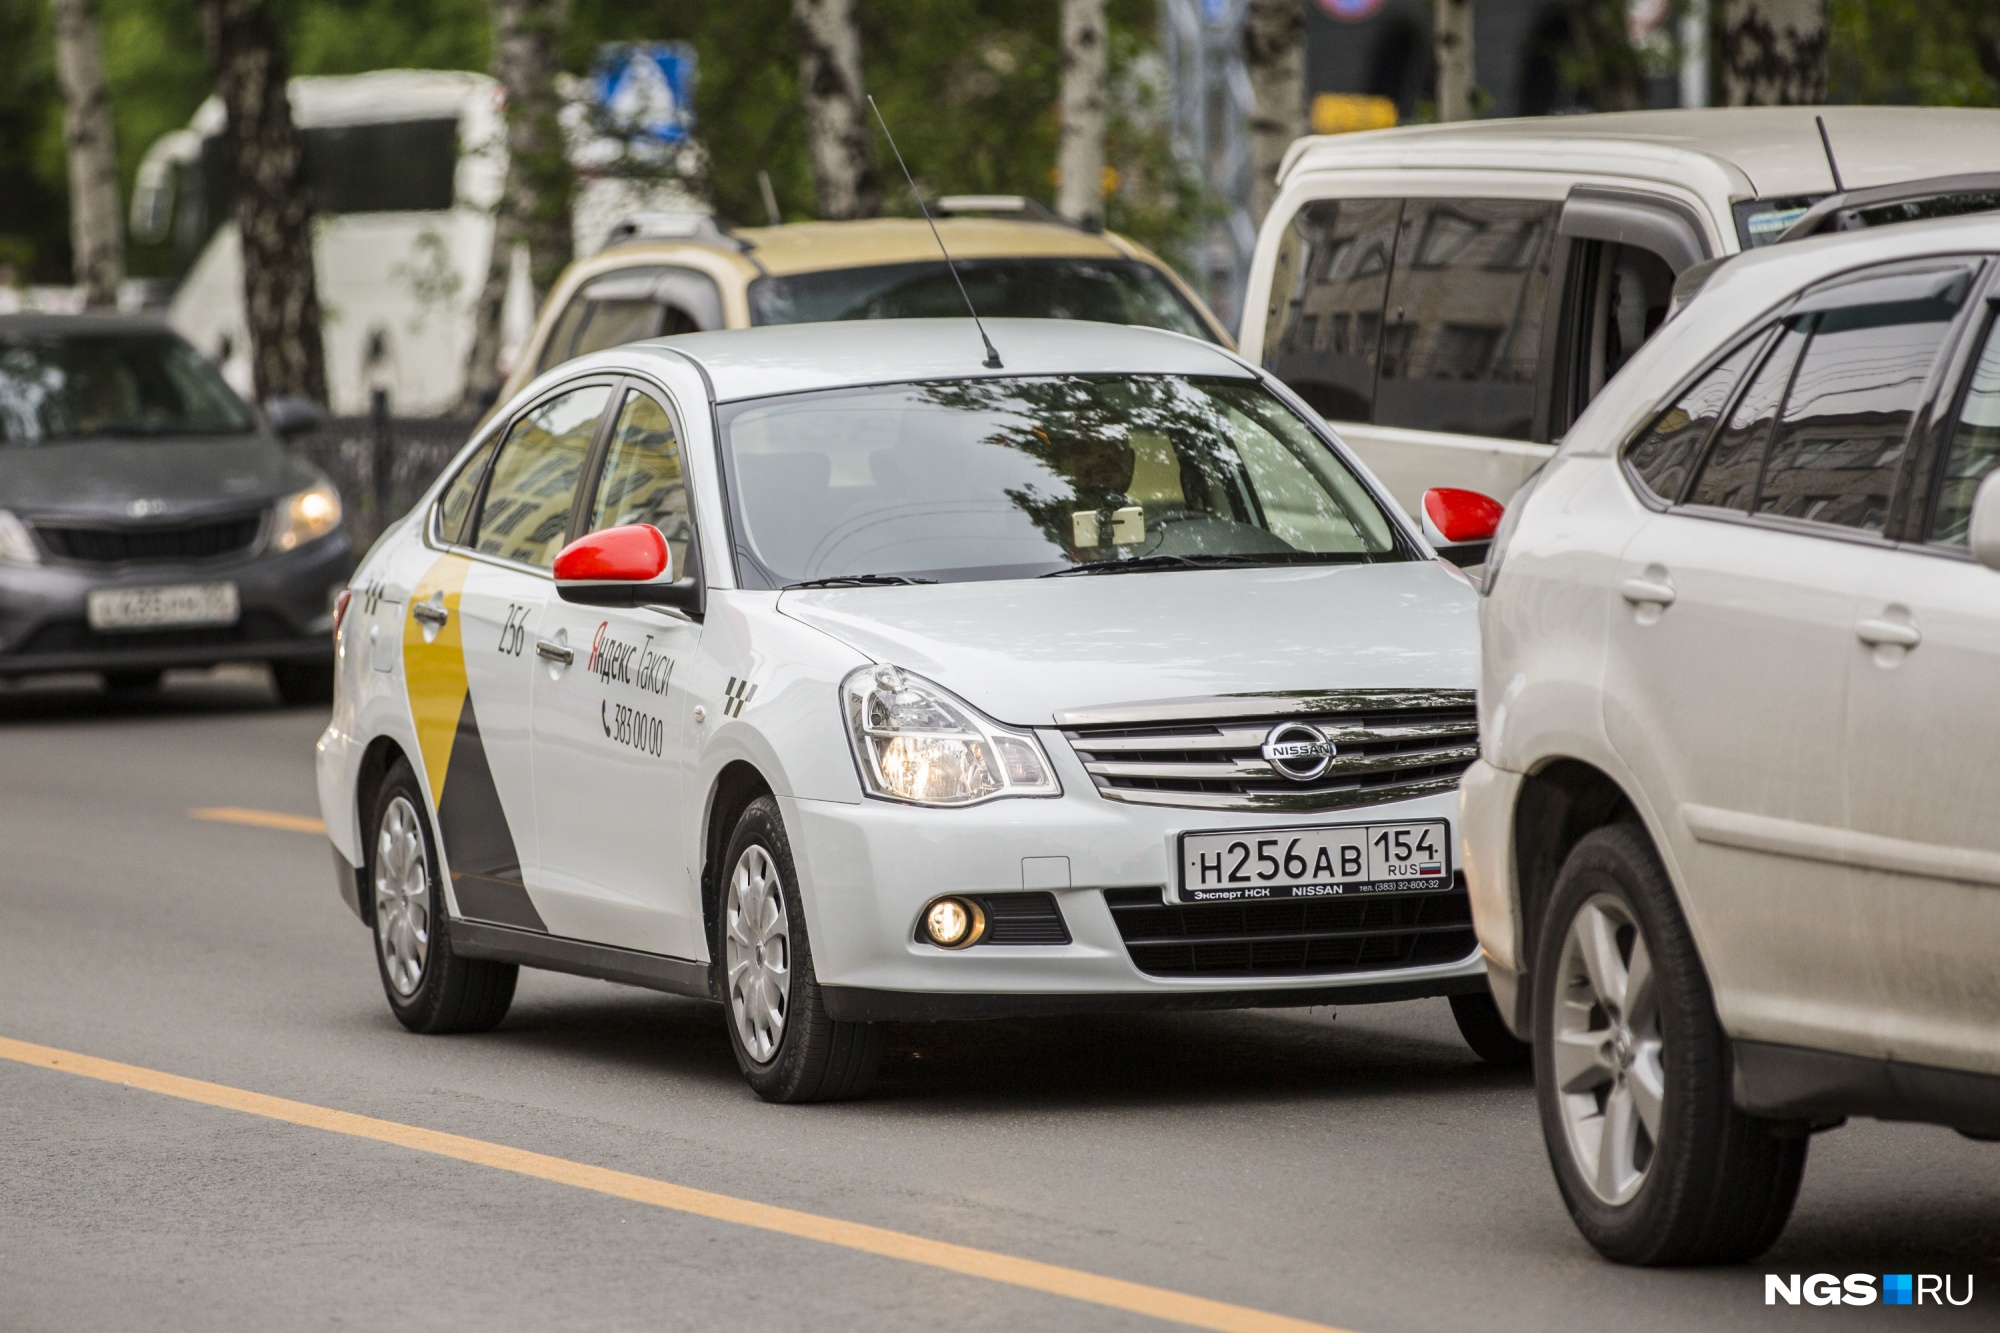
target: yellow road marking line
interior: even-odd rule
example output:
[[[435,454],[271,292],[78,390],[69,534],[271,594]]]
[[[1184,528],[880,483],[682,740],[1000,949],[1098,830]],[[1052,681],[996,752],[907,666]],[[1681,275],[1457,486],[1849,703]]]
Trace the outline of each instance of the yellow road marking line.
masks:
[[[397,1123],[0,1037],[0,1059],[127,1086],[195,1103],[402,1147],[719,1221],[733,1223],[1223,1333],[1345,1333],[1330,1326],[1083,1271],[725,1195],[452,1134]]]
[[[321,819],[269,811],[235,807],[194,808],[188,811],[189,816],[197,819],[253,826],[288,831],[323,835],[327,831]]]

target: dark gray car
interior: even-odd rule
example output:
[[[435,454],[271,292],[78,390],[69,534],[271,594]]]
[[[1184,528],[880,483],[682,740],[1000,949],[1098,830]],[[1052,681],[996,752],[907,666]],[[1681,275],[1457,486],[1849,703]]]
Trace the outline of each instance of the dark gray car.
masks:
[[[264,660],[288,703],[331,697],[333,603],[354,565],[338,496],[323,474],[287,451],[265,423],[182,338],[160,325],[116,317],[0,316],[0,678],[68,671],[100,671],[113,690],[149,690],[165,669]]]

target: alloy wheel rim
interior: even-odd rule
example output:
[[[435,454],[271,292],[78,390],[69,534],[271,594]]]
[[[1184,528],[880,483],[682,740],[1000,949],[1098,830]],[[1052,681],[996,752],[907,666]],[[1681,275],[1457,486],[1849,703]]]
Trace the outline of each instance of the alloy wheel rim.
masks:
[[[790,950],[788,916],[776,863],[764,848],[754,844],[744,850],[732,872],[725,914],[725,955],[730,1011],[742,1046],[756,1064],[771,1062],[782,1040],[789,1011]]]
[[[407,997],[415,993],[422,981],[430,944],[431,920],[427,855],[418,814],[409,798],[397,794],[388,805],[379,828],[374,867],[374,899],[376,934],[384,971],[397,995]]]
[[[1559,958],[1551,1056],[1559,1111],[1572,1161],[1587,1188],[1602,1204],[1621,1205],[1634,1198],[1646,1180],[1660,1136],[1664,1095],[1663,1042],[1660,1032],[1657,981],[1645,938],[1628,906],[1612,895],[1599,895],[1586,902],[1572,920]]]

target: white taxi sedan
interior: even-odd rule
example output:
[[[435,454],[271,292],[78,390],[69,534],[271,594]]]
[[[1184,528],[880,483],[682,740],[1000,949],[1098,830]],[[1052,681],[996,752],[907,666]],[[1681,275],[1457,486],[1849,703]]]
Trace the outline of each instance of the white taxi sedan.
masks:
[[[1163,332],[1057,321],[991,321],[1003,366],[989,369],[969,320],[770,327],[633,344],[570,362],[527,388],[363,563],[339,628],[338,700],[317,756],[320,794],[346,900],[373,929],[385,992],[402,1023],[424,1033],[491,1027],[506,1013],[522,963],[723,1001],[738,1062],[759,1095],[793,1102],[858,1094],[879,1062],[882,1021],[1186,1006],[1302,1005],[1448,996],[1473,1047],[1492,1060],[1522,1057],[1489,1000],[1455,847],[1456,783],[1476,754],[1477,596],[1432,543],[1461,538],[1467,560],[1498,517],[1482,496],[1440,494],[1417,529],[1284,388],[1222,348]]]

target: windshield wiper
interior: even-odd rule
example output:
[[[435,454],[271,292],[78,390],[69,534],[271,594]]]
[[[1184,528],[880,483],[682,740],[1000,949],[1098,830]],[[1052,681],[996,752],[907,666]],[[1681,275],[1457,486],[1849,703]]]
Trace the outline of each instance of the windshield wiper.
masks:
[[[863,586],[898,586],[935,584],[937,580],[896,575],[874,574],[870,573],[827,577],[787,584],[780,590],[791,590]]]
[[[1195,555],[1173,554],[1152,554],[1133,558],[1090,562],[1050,572],[1039,576],[1043,578],[1122,573],[1184,568],[1204,569],[1256,564],[1289,563],[1280,556],[1246,554],[1217,554]]]

